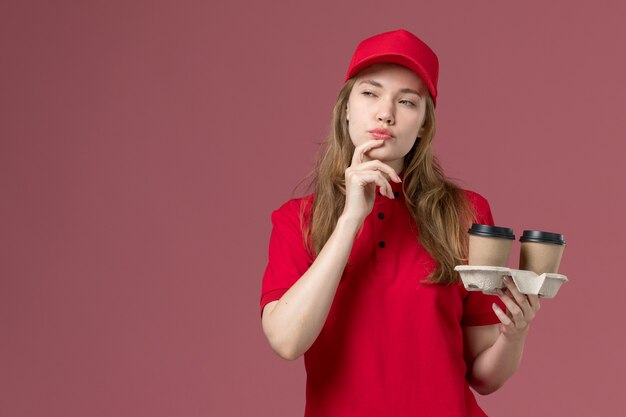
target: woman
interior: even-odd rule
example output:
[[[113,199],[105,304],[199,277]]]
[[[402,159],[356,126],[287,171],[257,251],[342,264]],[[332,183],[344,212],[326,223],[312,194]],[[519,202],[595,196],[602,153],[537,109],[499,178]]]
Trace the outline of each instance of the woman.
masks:
[[[438,59],[429,46],[405,29],[375,35],[358,44],[334,109],[332,131],[314,171],[314,194],[290,200],[273,212],[268,264],[263,279],[261,302],[262,326],[271,347],[282,357],[291,361],[303,355],[307,376],[305,416],[485,416],[469,387],[484,395],[494,392],[515,372],[519,364],[529,325],[540,305],[537,297],[521,295],[511,282],[499,297],[466,291],[453,267],[467,263],[468,243],[467,231],[472,223],[494,224],[488,201],[478,193],[461,189],[445,178],[433,152],[438,66]]]

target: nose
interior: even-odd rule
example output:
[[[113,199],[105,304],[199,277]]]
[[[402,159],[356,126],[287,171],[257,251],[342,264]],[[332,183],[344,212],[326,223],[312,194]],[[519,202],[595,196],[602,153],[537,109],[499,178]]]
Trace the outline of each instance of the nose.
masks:
[[[381,102],[381,103],[377,113],[377,119],[382,123],[393,124],[393,119],[394,121],[392,106],[388,103],[385,101]]]

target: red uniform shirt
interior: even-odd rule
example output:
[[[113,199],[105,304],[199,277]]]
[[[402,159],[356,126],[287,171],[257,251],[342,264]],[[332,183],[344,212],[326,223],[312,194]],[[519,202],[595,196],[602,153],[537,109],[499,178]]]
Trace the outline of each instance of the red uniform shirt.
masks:
[[[467,369],[463,354],[462,326],[501,323],[490,306],[495,302],[506,312],[506,307],[499,297],[476,291],[468,292],[461,283],[451,286],[419,284],[436,267],[435,261],[416,239],[417,227],[406,207],[400,183],[389,181],[397,197],[391,200],[377,192],[373,210],[364,221],[362,232],[355,240],[349,259],[352,266],[346,266],[326,321],[317,339],[303,356],[307,375],[305,417],[343,417],[420,416],[473,417],[486,415],[477,403],[466,378]],[[291,199],[271,214],[273,228],[270,239],[268,263],[262,280],[261,315],[266,304],[280,298],[305,272],[314,261],[306,252],[301,235],[299,219],[299,204],[312,202],[311,196]],[[465,190],[477,211],[478,223],[494,225],[488,201],[477,193]]]

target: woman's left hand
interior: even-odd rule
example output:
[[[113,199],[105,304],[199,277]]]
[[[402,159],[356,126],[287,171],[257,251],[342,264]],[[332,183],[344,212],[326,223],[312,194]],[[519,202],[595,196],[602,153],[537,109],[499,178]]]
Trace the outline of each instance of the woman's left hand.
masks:
[[[523,339],[527,335],[530,324],[536,316],[536,312],[540,309],[539,297],[537,295],[525,294],[520,293],[511,277],[507,276],[503,278],[507,289],[503,291],[499,289],[497,291],[498,295],[507,307],[506,314],[497,304],[492,307],[501,322],[500,329],[500,333],[509,339]]]

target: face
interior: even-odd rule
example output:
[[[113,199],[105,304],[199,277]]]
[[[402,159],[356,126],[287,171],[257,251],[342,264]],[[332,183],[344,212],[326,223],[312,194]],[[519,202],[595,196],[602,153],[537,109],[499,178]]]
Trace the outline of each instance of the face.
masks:
[[[349,97],[347,108],[348,129],[351,140],[355,147],[378,137],[369,131],[379,128],[387,129],[391,137],[381,145],[365,153],[364,162],[376,159],[390,166],[398,173],[404,169],[403,158],[412,148],[417,138],[422,134],[426,108],[425,95],[429,93],[425,85],[416,73],[400,65],[383,63],[371,65],[360,72]]]

